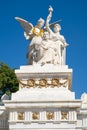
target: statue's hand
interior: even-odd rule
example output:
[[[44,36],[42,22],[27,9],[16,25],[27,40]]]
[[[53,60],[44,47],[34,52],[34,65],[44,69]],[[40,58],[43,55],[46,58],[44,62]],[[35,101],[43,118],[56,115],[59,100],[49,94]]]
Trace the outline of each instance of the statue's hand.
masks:
[[[53,12],[53,9],[51,5],[49,8],[49,12]]]
[[[28,39],[29,41],[30,37],[25,31],[24,33],[24,37],[25,37],[27,41]]]
[[[65,43],[65,47],[69,46],[69,44]]]

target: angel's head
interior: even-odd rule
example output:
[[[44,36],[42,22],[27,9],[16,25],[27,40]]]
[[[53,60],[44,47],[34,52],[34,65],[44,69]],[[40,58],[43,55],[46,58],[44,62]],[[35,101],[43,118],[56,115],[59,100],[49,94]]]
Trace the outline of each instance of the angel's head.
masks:
[[[61,30],[61,26],[59,24],[55,24],[54,27],[54,31],[55,33],[60,31]]]
[[[43,27],[45,22],[44,19],[40,18],[37,22],[37,24],[38,28],[42,28]]]

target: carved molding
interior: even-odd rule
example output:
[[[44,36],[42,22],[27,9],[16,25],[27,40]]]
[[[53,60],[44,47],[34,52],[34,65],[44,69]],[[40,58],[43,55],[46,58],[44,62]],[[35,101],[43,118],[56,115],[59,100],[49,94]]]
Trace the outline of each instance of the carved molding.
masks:
[[[61,114],[61,120],[68,120],[68,112],[64,111],[62,111]]]
[[[24,81],[19,81],[19,82],[21,86],[21,88],[28,87],[26,88],[34,87],[32,88],[37,87],[41,88],[44,87],[54,87],[52,88],[57,87],[61,87],[61,86],[65,87],[69,89],[69,80],[64,78],[54,78],[49,80],[44,78],[43,78],[39,80],[33,79],[28,79],[27,82],[26,80],[24,84]],[[38,82],[37,83],[37,81],[38,81]]]
[[[37,112],[33,112],[35,113],[32,113],[32,116],[33,120],[38,120],[39,118],[39,114]]]
[[[46,115],[47,119],[49,120],[54,118],[54,113],[52,112],[47,112]]]
[[[23,112],[19,112],[18,115],[18,120],[24,120],[24,113]]]
[[[53,79],[52,78],[51,83],[53,87],[58,86],[59,88],[59,79]]]
[[[55,120],[55,116],[56,116],[54,113],[54,111],[46,111],[45,115],[44,116],[44,120],[49,120],[47,121]],[[61,118],[57,120],[66,121],[64,120],[68,121],[69,119],[69,111],[61,111]],[[36,112],[32,112],[32,120],[37,121],[38,120],[39,122],[40,118],[40,114],[38,110],[38,112],[34,111]],[[25,112],[18,112],[18,120],[24,120],[24,115],[25,117],[24,113]],[[42,113],[41,115],[43,115]],[[26,116],[27,116],[27,115],[26,114]],[[58,116],[58,115],[57,114],[57,116]],[[73,118],[73,120],[74,120],[74,119]]]
[[[27,85],[30,87],[34,87],[35,85],[35,80],[34,79],[30,79],[27,81]]]
[[[47,87],[48,83],[47,85],[47,80],[45,79],[40,79],[39,84],[39,86],[43,87]]]

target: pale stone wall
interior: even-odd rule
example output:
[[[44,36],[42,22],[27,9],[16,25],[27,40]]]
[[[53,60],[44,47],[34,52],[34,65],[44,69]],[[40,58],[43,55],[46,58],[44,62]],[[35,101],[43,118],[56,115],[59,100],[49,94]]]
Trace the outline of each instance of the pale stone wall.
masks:
[[[0,111],[0,130],[8,130],[8,115],[6,110],[4,106],[3,107],[1,102]]]
[[[0,130],[36,130],[47,130],[47,129],[51,130],[55,129],[53,130],[86,130],[87,128],[87,103],[85,98],[85,102],[81,98],[80,100],[74,99],[72,100],[67,100],[49,101],[43,101],[39,102],[31,101],[20,101],[8,100],[4,100],[4,105],[2,106],[0,106]],[[26,100],[28,100],[27,98]]]

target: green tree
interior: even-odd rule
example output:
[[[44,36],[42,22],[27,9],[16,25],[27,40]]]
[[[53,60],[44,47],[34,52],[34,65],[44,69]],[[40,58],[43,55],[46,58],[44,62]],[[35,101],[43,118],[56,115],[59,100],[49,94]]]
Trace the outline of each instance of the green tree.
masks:
[[[9,66],[4,63],[0,63],[0,92],[4,94],[4,93],[11,94],[12,92],[16,92],[18,89],[18,82],[16,76],[14,72],[15,69],[11,69]]]

